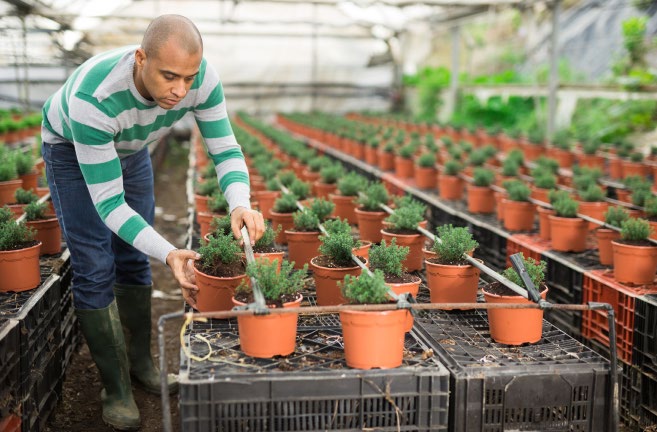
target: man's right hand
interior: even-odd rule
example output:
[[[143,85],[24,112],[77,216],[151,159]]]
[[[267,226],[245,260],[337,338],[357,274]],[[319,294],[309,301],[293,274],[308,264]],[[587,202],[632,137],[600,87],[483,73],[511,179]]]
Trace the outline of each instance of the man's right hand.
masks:
[[[196,297],[198,292],[198,288],[195,284],[195,277],[193,269],[194,261],[200,259],[200,255],[196,252],[191,250],[177,249],[170,251],[166,258],[166,263],[171,270],[175,278],[181,286],[183,297],[188,304],[196,309]]]

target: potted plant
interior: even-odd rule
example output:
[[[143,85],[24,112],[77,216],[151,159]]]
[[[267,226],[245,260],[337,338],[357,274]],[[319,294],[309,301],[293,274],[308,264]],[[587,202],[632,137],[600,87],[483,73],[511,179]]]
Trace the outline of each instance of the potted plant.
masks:
[[[276,200],[270,214],[273,229],[277,231],[276,243],[284,245],[287,244],[287,239],[285,231],[291,229],[293,225],[293,213],[298,209],[297,204],[297,198],[294,194],[286,193]]]
[[[15,164],[13,158],[9,155],[7,150],[0,146],[0,207],[13,202],[16,190],[20,188],[22,184],[22,180],[18,176]]]
[[[53,214],[47,214],[48,206],[45,202],[41,203],[34,201],[25,206],[26,224],[28,227],[36,232],[35,240],[41,242],[40,255],[51,255],[60,253],[62,248],[62,235],[60,225],[57,217]]]
[[[330,235],[320,235],[321,244],[319,249],[320,255],[311,259],[310,266],[313,271],[313,277],[315,281],[317,300],[317,304],[321,306],[328,305],[337,305],[345,302],[338,287],[338,281],[342,281],[347,274],[355,276],[360,275],[362,268],[352,261],[352,250],[356,246],[356,242],[350,234],[344,233],[335,233]]]
[[[249,356],[259,358],[270,358],[277,355],[286,356],[294,352],[295,348],[298,319],[298,313],[258,315],[241,315],[237,317],[240,345],[243,352]],[[290,262],[284,260],[279,269],[277,263],[266,261],[256,261],[248,264],[246,271],[247,276],[255,278],[262,293],[268,308],[296,308],[300,306],[303,297],[300,292],[305,284],[304,278],[307,265],[303,266],[303,272],[294,271],[293,266]],[[231,299],[236,306],[243,306],[254,301],[253,291],[250,285],[244,282],[235,289],[235,296]]]
[[[359,193],[364,190],[367,180],[362,176],[354,172],[350,172],[337,181],[337,194],[329,193],[329,198],[335,204],[334,216],[341,219],[347,219],[350,224],[356,224],[357,220],[355,212],[356,206],[356,199]]]
[[[24,211],[26,205],[39,199],[38,195],[34,192],[30,190],[20,188],[15,191],[15,198],[13,203],[7,205],[12,212],[16,218],[22,215]]]
[[[198,310],[202,312],[230,310],[233,305],[231,300],[237,287],[246,279],[246,264],[244,256],[240,247],[232,233],[225,233],[215,232],[212,236],[208,236],[207,240],[203,240],[198,252],[202,258],[195,262],[193,267],[197,285],[199,289],[196,300]]]
[[[445,162],[442,172],[438,174],[438,183],[439,195],[442,199],[449,200],[456,200],[461,199],[463,191],[463,181],[459,176],[459,174],[462,169],[461,163],[453,159]]]
[[[572,151],[572,140],[569,131],[566,129],[562,129],[555,134],[553,141],[554,146],[551,151],[552,157],[558,161],[560,166],[566,168],[570,168],[574,161],[574,155]]]
[[[597,153],[602,143],[594,139],[588,139],[582,143],[582,153],[579,154],[577,158],[580,167],[587,167],[603,169],[605,162],[605,158],[597,154]]]
[[[505,187],[509,197],[502,200],[504,219],[504,228],[511,231],[530,231],[533,229],[535,213],[535,205],[528,201],[532,190],[520,180],[513,180],[505,183]]]
[[[631,218],[621,223],[621,238],[612,242],[613,255],[614,277],[617,282],[638,285],[653,284],[657,268],[657,246],[647,240],[652,232],[648,220]]]
[[[402,309],[384,311],[340,311],[340,317],[343,333],[345,359],[348,366],[361,369],[382,368],[394,368],[402,365],[405,335],[412,328],[413,320],[410,310]],[[372,276],[364,275],[358,277],[351,275],[347,275],[341,287],[343,297],[351,304],[384,304],[390,302],[387,292],[388,288],[385,283],[383,273],[377,270]]]
[[[604,227],[601,227],[596,230],[596,236],[598,243],[598,249],[600,264],[608,266],[613,265],[613,251],[611,241],[620,239],[620,232],[615,230]],[[630,215],[623,207],[617,206],[613,207],[609,207],[604,216],[605,223],[620,229],[623,221],[629,220]]]
[[[549,171],[543,170],[538,171],[540,172],[535,173],[533,186],[531,189],[531,198],[535,200],[547,203],[550,201],[548,195],[550,190],[554,189],[557,185],[557,178],[554,174]]]
[[[293,182],[287,187],[290,193],[296,196],[298,201],[302,202],[308,199],[310,195],[311,191],[311,184],[304,182],[297,178],[295,178]]]
[[[539,237],[544,240],[550,241],[551,239],[550,220],[548,216],[556,214],[552,208],[545,207],[537,204],[536,208],[539,218]],[[549,203],[553,206],[556,201],[562,198],[569,198],[570,194],[564,190],[552,189],[548,194]]]
[[[377,152],[378,166],[381,171],[391,171],[394,167],[394,156],[395,146],[393,142],[389,141],[384,144],[384,145],[379,147],[379,151]]]
[[[651,172],[651,167],[643,163],[645,157],[643,153],[636,151],[630,153],[628,158],[621,161],[621,176],[623,177],[631,175],[637,175],[643,177],[647,177]]]
[[[217,190],[211,195],[207,201],[207,211],[198,211],[196,217],[197,221],[199,225],[200,235],[201,238],[207,235],[210,231],[210,225],[213,219],[218,216],[223,216],[228,214],[228,204],[227,200],[221,191]]]
[[[398,244],[409,247],[409,254],[403,264],[405,268],[409,271],[421,270],[423,256],[422,251],[422,247],[424,243],[424,238],[417,230],[420,222],[424,220],[423,211],[423,207],[415,205],[408,205],[397,208],[386,220],[391,223],[391,227],[381,229],[381,234],[383,239],[389,242],[396,238]]]
[[[286,237],[288,244],[288,252],[289,260],[293,262],[294,268],[300,269],[309,263],[310,259],[318,255],[320,243],[319,239],[320,231],[319,227],[320,221],[319,217],[309,208],[304,208],[303,210],[293,213],[293,227],[285,232]]]
[[[201,212],[209,212],[208,206],[207,204],[210,197],[214,194],[220,191],[218,180],[214,177],[202,183],[197,184],[196,189],[195,195],[194,195],[197,214]]]
[[[417,165],[414,170],[414,179],[418,188],[425,189],[432,189],[436,187],[437,179],[437,171],[435,167],[436,159],[434,153],[423,153],[417,160]]]
[[[585,189],[578,190],[578,194],[580,199],[579,206],[579,213],[601,221],[604,220],[604,215],[609,207],[609,203],[605,201],[606,193],[601,187],[595,184],[591,184]],[[589,230],[597,229],[599,225],[589,221],[588,226]]]
[[[526,343],[534,343],[540,340],[542,336],[543,311],[539,309],[502,309],[488,309],[489,327],[492,339],[499,343],[510,345],[520,345]],[[528,303],[532,302],[498,282],[495,282],[482,287],[486,303],[507,303],[516,304]],[[546,265],[544,261],[537,261],[532,258],[523,257],[524,265],[531,280],[536,288],[540,293],[541,298],[545,299],[548,289],[544,282]],[[501,274],[506,278],[521,287],[525,287],[524,282],[513,268],[509,267]]]
[[[378,162],[378,150],[380,146],[380,140],[375,137],[371,137],[367,142],[365,149],[365,162],[372,166],[377,166]]]
[[[352,235],[351,226],[346,219],[341,219],[337,218],[335,219],[330,219],[323,222],[323,227],[329,234],[338,233],[344,233]],[[355,238],[355,245],[351,252],[355,255],[369,260],[369,252],[372,242]]]
[[[492,188],[490,187],[494,180],[495,176],[494,172],[492,170],[484,168],[475,168],[473,172],[473,183],[468,183],[466,188],[467,192],[467,203],[469,212],[474,213],[488,214],[494,212],[495,202],[495,198]]]
[[[395,167],[395,174],[397,177],[402,179],[411,178],[414,176],[414,171],[413,156],[415,152],[415,147],[410,144],[401,147],[397,150],[397,154],[394,161]]]
[[[14,161],[19,179],[22,181],[22,188],[31,191],[36,191],[37,185],[37,180],[39,176],[39,172],[35,169],[34,158],[31,152],[25,152],[18,150],[14,152]]]
[[[265,182],[265,190],[261,191],[253,192],[253,196],[258,202],[258,206],[263,216],[263,218],[271,220],[271,210],[273,207],[275,201],[281,196],[280,185],[277,178],[271,178]]]
[[[644,205],[644,209],[646,217],[651,227],[651,235],[648,237],[657,241],[657,196],[651,196],[645,200]]]
[[[388,204],[389,198],[388,193],[384,185],[380,181],[369,185],[366,189],[364,195],[356,199],[359,206],[355,210],[359,231],[360,239],[369,241],[373,243],[378,243],[382,240],[381,230],[383,227],[383,220],[387,217],[387,213],[381,209],[380,204]]]
[[[318,156],[311,159],[308,163],[308,167],[303,172],[303,178],[306,182],[310,182],[312,184],[320,178],[320,172],[322,168],[330,164],[331,162],[329,158],[325,156]]]
[[[406,259],[409,252],[409,248],[404,246],[398,246],[394,237],[388,245],[384,239],[380,245],[374,245],[370,251],[370,267],[373,271],[379,270],[383,273],[385,282],[395,294],[410,293],[413,297],[417,297],[421,280],[418,276],[409,274],[404,271],[403,263]]]
[[[588,232],[588,225],[586,221],[576,216],[580,203],[569,197],[564,197],[553,203],[555,215],[549,215],[552,245],[553,250],[565,252],[581,252],[587,249],[586,244],[586,240]]]
[[[39,253],[41,244],[34,240],[35,235],[34,231],[22,222],[18,223],[13,219],[13,213],[7,207],[1,207],[0,212],[0,292],[17,292],[29,290],[39,286],[40,282]]]
[[[472,303],[476,302],[477,291],[480,271],[468,262],[464,255],[472,255],[473,251],[478,245],[467,228],[453,226],[449,224],[437,227],[436,231],[438,239],[434,242],[433,249],[436,256],[425,261],[427,283],[430,293],[431,303]]]
[[[345,174],[343,166],[339,163],[336,162],[324,167],[320,171],[320,179],[314,183],[316,197],[328,199],[330,193],[334,193],[337,188],[337,181]]]

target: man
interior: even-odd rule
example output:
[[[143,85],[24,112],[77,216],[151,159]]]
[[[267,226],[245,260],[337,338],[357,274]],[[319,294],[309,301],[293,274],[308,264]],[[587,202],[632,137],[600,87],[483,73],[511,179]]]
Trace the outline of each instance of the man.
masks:
[[[81,328],[102,378],[104,388],[101,394],[104,421],[118,430],[133,430],[139,428],[140,416],[132,395],[131,380],[154,393],[160,393],[159,375],[150,353],[151,299],[151,276],[148,255],[167,264],[180,284],[186,301],[194,307],[196,291],[191,264],[199,255],[193,251],[176,249],[153,229],[154,209],[153,176],[147,146],[166,134],[175,122],[192,111],[214,163],[221,187],[229,203],[233,233],[239,238],[241,226],[246,225],[252,243],[264,233],[264,222],[261,214],[250,209],[248,172],[241,149],[235,139],[227,116],[222,87],[217,74],[204,58],[201,34],[189,19],[176,15],[165,15],[155,19],[146,30],[141,46],[118,49],[95,56],[79,67],[59,90],[49,98],[43,109],[43,155],[53,202],[71,254],[74,303]],[[177,391],[175,379],[169,376],[169,392]]]

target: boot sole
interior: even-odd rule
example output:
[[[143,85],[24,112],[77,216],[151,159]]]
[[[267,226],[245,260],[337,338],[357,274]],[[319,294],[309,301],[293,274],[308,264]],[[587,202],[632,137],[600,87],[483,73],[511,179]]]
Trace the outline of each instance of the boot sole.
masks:
[[[134,385],[142,390],[146,391],[148,393],[155,395],[161,396],[162,392],[161,391],[161,386],[151,387],[145,384],[138,380],[136,376],[131,375],[131,380]],[[178,393],[179,389],[179,383],[176,382],[175,388],[170,386],[169,395],[173,395]]]
[[[102,418],[103,422],[108,426],[111,427],[116,430],[123,431],[135,431],[140,429],[140,425],[123,425],[117,424],[110,422],[103,414]]]

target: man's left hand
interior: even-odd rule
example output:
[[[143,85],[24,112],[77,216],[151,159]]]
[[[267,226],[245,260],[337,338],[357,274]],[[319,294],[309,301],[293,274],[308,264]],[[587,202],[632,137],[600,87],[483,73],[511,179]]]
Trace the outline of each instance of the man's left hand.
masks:
[[[242,207],[236,207],[231,214],[231,226],[235,238],[240,239],[240,246],[243,242],[241,232],[242,226],[246,226],[252,246],[254,245],[257,240],[261,238],[265,230],[265,225],[263,216],[260,212]]]

